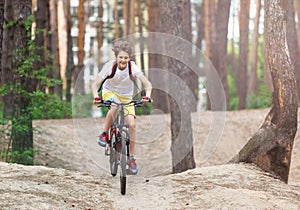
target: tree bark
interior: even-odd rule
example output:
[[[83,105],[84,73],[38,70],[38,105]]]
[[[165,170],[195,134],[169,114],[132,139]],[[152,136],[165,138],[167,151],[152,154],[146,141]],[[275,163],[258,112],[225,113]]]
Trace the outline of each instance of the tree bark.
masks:
[[[54,61],[53,66],[54,66],[53,70],[53,74],[55,79],[61,81],[61,71],[60,62],[59,43],[58,24],[58,4],[57,0],[50,0],[50,17],[51,35],[51,47],[52,53],[54,57]],[[62,84],[58,85],[57,84],[54,88],[54,93],[57,94],[62,100]]]
[[[240,0],[240,12],[239,17],[240,25],[239,23],[240,29],[239,27],[240,33],[240,40],[239,47],[240,51],[239,56],[239,61],[238,78],[236,78],[237,86],[237,91],[239,98],[239,109],[244,109],[246,108],[247,88],[247,76],[248,52],[248,48],[249,40],[248,42],[249,26],[249,19],[250,5],[250,1],[246,0]]]
[[[3,40],[5,40],[6,41],[2,43],[2,55],[1,62],[2,66],[1,79],[1,85],[6,84],[8,84],[13,81],[13,75],[12,64],[13,60],[14,40],[14,27],[10,27],[3,31]],[[13,111],[13,94],[14,93],[10,92],[3,97],[4,107],[4,117],[8,117],[12,115]],[[4,28],[8,23],[9,22],[14,21],[13,8],[12,1],[5,0],[4,9]]]
[[[272,77],[274,89],[272,101],[272,106],[262,125],[249,141],[232,161],[235,162],[247,162],[255,164],[264,170],[274,174],[287,183],[288,179],[293,145],[294,140],[297,130],[297,111],[298,109],[297,102],[296,83],[293,66],[288,52],[286,34],[286,16],[287,10],[281,0],[266,0],[265,3],[265,51],[268,64]]]
[[[47,42],[48,36],[48,25],[51,25],[46,21],[49,21],[48,17],[49,13],[49,0],[37,0],[37,11],[35,12],[36,26],[36,30],[37,34],[35,39],[37,48],[36,53],[40,58],[40,60],[36,60],[35,63],[35,69],[39,69],[44,68],[49,64],[47,51],[48,49],[48,40]],[[39,84],[41,89],[45,92],[46,92],[46,87]],[[48,76],[51,77],[51,73],[52,72],[48,71]]]
[[[2,59],[2,50],[3,34],[4,18],[4,8],[5,0],[0,0],[0,87],[4,84],[3,75],[5,74],[3,74]],[[0,110],[4,110],[4,107],[3,98],[0,94]]]
[[[12,65],[13,78],[13,82],[17,87],[20,83],[19,89],[20,88],[24,91],[31,93],[36,90],[36,83],[30,79],[30,75],[23,77],[20,75],[19,68],[22,64],[22,57],[29,55],[27,48],[27,42],[30,37],[27,37],[27,32],[25,28],[25,24],[28,18],[31,14],[32,2],[31,0],[14,0],[12,3],[12,11],[11,9],[13,19],[16,23],[13,27],[13,39],[9,41],[13,41],[12,48],[15,61],[11,63]],[[12,102],[13,111],[12,115],[13,119],[12,126],[12,152],[18,152],[21,154],[25,151],[33,148],[33,137],[32,120],[31,115],[27,107],[29,106],[30,102],[30,98],[23,93],[18,92],[14,91],[13,104]],[[18,163],[22,163],[26,160],[18,160]],[[20,51],[15,51],[19,49],[23,49]],[[30,74],[31,72],[27,72]]]
[[[162,113],[170,113],[170,104],[167,92],[169,80],[167,72],[162,75],[164,76],[153,73],[158,71],[152,71],[152,69],[161,69],[163,72],[165,69],[166,62],[166,57],[162,55],[158,55],[152,52],[153,45],[154,47],[158,44],[154,43],[153,44],[151,39],[148,39],[149,57],[149,80],[151,81],[153,88],[152,93],[153,103],[153,107],[152,105],[153,110],[161,110]],[[159,7],[159,0],[147,0],[148,16],[149,17],[148,24],[148,30],[150,33],[154,32],[163,32],[164,29],[162,28],[160,20],[161,15],[163,15]]]
[[[81,75],[80,73],[82,69],[83,68],[85,55],[84,46],[85,40],[84,42],[85,36],[85,29],[86,25],[85,20],[84,1],[85,0],[79,0],[78,13],[78,63],[75,70],[74,75],[74,84],[76,84],[76,88],[78,91],[79,89],[78,94],[84,95],[84,85],[83,72]]]
[[[219,0],[218,3],[216,22],[217,28],[217,45],[216,45],[218,56],[218,66],[217,71],[223,86],[225,94],[226,100],[226,107],[228,111],[229,109],[229,94],[227,76],[227,44],[228,26],[231,0]]]
[[[251,68],[249,82],[248,95],[250,96],[256,94],[257,94],[258,90],[257,71],[258,57],[258,47],[259,27],[259,23],[261,7],[261,0],[256,0],[256,11],[254,27],[252,47],[251,54]]]
[[[75,68],[73,57],[73,52],[72,47],[73,47],[72,43],[71,30],[72,24],[72,20],[70,12],[70,1],[68,0],[64,0],[63,4],[64,6],[64,14],[66,19],[66,23],[67,41],[67,57],[66,76],[67,83],[66,86],[66,101],[71,102],[71,92],[72,80],[72,76],[74,72]]]
[[[174,91],[177,93],[170,95],[171,121],[171,128],[172,144],[171,146],[173,173],[178,173],[190,169],[195,168],[195,164],[193,150],[193,139],[191,123],[191,108],[192,106],[188,92],[188,79],[189,69],[181,62],[173,58],[168,58],[168,68],[170,72],[171,70],[170,79],[173,74],[178,76],[183,81],[173,80],[169,84],[170,92]],[[165,30],[166,33],[178,36],[189,41],[191,35],[189,30],[191,22],[190,16],[183,14],[190,9],[190,1],[183,1],[179,3],[175,0],[170,0],[168,1],[159,1],[159,6],[161,14],[160,19],[162,26]],[[179,44],[176,40],[170,40],[166,45],[167,51],[174,51],[179,53],[184,53],[183,46]],[[181,59],[184,55],[179,56]]]
[[[117,39],[115,40],[119,39],[120,35],[119,34],[119,22],[118,7],[118,0],[114,0],[114,30],[115,28],[114,33],[114,39]]]
[[[287,10],[287,41],[288,47],[290,54],[291,60],[294,67],[296,80],[297,82],[297,89],[298,101],[300,101],[300,67],[299,54],[298,41],[297,36],[294,35],[297,34],[295,16],[294,4],[294,0],[287,0],[283,3],[286,4]]]

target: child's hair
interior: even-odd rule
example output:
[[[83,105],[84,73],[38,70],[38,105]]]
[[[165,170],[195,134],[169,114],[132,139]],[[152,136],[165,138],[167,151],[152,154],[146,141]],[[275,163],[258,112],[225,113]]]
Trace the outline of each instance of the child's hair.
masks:
[[[114,51],[116,58],[117,56],[119,53],[119,52],[123,51],[128,53],[131,58],[132,50],[132,48],[129,43],[130,42],[124,41],[118,41],[114,43],[114,47],[111,49]]]

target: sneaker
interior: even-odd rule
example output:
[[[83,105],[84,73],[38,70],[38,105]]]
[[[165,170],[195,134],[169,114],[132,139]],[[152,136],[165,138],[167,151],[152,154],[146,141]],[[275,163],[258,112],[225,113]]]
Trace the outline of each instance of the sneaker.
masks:
[[[105,132],[104,132],[99,136],[98,140],[98,144],[102,147],[105,147],[107,143],[108,139],[108,134]]]
[[[138,170],[137,165],[133,156],[130,156],[129,159],[129,170],[132,175],[136,175],[138,172]]]

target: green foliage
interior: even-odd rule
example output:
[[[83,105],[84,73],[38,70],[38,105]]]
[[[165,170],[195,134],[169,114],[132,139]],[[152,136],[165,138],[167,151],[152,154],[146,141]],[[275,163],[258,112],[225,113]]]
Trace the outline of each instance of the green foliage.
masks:
[[[258,55],[258,67],[257,71],[258,83],[258,91],[255,95],[249,96],[248,96],[247,100],[246,109],[257,109],[269,107],[271,106],[271,94],[267,86],[266,82],[264,65],[263,46],[263,36],[259,36]],[[239,100],[237,94],[235,76],[233,70],[233,65],[235,65],[236,64],[229,63],[228,68],[228,83],[229,91],[230,105],[229,103],[230,110],[238,110],[238,106]],[[236,49],[234,49],[235,54],[236,62],[238,62],[238,45],[235,45]],[[228,51],[230,56],[232,56],[233,51],[232,46],[231,44],[228,44]],[[250,63],[249,61],[248,68],[250,71]],[[238,70],[238,66],[236,66],[236,70]],[[233,61],[230,58],[229,61]],[[250,45],[249,47],[251,47],[251,42]]]
[[[33,120],[42,119],[58,119],[71,118],[72,116],[72,112],[71,105],[69,102],[63,101],[58,97],[60,96],[49,94],[45,94],[41,91],[37,91],[32,94],[31,101],[32,105],[31,103],[30,109],[32,117]]]
[[[105,107],[101,107],[101,112],[103,117],[106,117],[107,113],[109,110],[109,109]]]
[[[13,122],[10,126],[5,125],[0,128],[10,129],[9,140],[5,155],[7,160],[17,163],[26,164],[34,164],[34,152],[33,148],[27,148],[24,152],[23,142],[32,141],[32,119],[47,119],[71,117],[71,106],[69,103],[61,101],[58,96],[47,94],[43,91],[54,86],[60,84],[62,82],[48,77],[49,72],[53,69],[53,65],[44,66],[42,59],[36,51],[42,51],[46,57],[45,59],[49,59],[54,63],[53,57],[49,51],[43,46],[37,46],[35,37],[37,37],[38,33],[43,33],[43,31],[38,29],[35,30],[35,34],[32,34],[31,27],[34,20],[31,15],[22,26],[26,32],[27,38],[25,47],[21,47],[13,52],[13,63],[12,65],[14,77],[19,79],[10,82],[6,81],[6,84],[0,87],[0,95],[5,96],[11,94],[17,99],[22,99],[22,101],[18,100],[12,103],[17,101],[22,104],[10,104],[17,106],[12,115],[1,121],[2,124]],[[7,24],[6,29],[17,26],[18,22],[11,22]],[[12,148],[13,142],[17,142],[20,148]],[[3,110],[0,111],[1,114],[3,118]]]
[[[24,152],[20,153],[19,151],[15,151],[11,153],[9,153],[8,160],[8,162],[13,163],[17,163],[25,165],[35,165],[34,158],[34,154],[38,152],[38,150],[33,150],[31,147],[30,149],[26,149]],[[7,156],[8,155],[4,152],[1,152],[1,158],[3,158]]]
[[[74,118],[82,118],[91,117],[91,108],[93,104],[92,103],[93,98],[91,94],[86,94],[88,95],[76,95],[73,97],[72,108],[72,113]]]
[[[259,94],[253,95],[248,97],[247,100],[247,104],[246,108],[249,109],[256,109],[267,108],[271,106],[272,105],[272,101],[271,94],[266,84],[260,84],[259,87]]]

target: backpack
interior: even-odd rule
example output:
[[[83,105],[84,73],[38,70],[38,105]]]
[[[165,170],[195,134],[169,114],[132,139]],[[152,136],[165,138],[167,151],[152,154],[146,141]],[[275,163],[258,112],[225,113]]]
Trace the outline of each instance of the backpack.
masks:
[[[101,90],[104,83],[107,79],[109,79],[113,78],[116,72],[117,68],[117,63],[115,62],[112,67],[111,74],[108,75],[102,82],[98,90],[99,93],[100,91]],[[134,86],[138,86],[136,84],[135,78],[132,74],[132,65],[130,60],[128,63],[129,73],[129,74],[131,81],[136,85]]]

